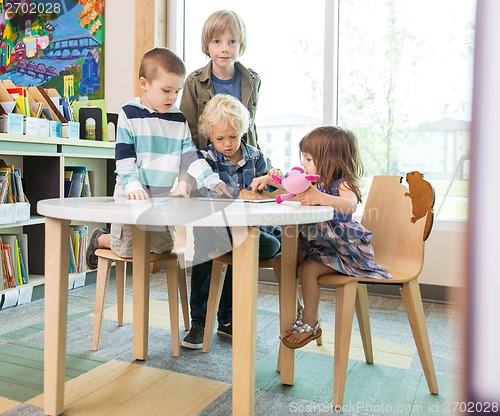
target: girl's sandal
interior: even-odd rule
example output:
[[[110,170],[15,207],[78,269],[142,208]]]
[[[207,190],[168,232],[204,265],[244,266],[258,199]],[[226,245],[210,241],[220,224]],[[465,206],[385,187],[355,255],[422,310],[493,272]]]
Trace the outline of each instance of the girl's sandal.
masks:
[[[297,314],[296,321],[302,321],[303,314],[304,308],[303,303],[299,300],[298,299]]]
[[[288,336],[282,338],[282,343],[289,348],[294,349],[300,348],[306,345],[310,342],[318,338],[322,335],[322,330],[320,327],[320,321],[319,319],[314,327],[311,327],[308,323],[304,323],[300,320],[296,320],[292,327],[291,333],[311,333],[311,335],[306,338],[298,343],[292,343],[288,341]]]

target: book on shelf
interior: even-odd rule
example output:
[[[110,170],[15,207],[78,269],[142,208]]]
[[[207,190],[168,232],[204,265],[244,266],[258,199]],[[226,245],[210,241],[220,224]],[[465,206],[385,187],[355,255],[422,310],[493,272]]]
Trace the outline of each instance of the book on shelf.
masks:
[[[69,197],[71,186],[72,173],[74,173],[70,170],[65,170],[64,173],[64,196],[65,198]]]
[[[17,102],[8,91],[8,88],[12,88],[16,86],[9,80],[0,80],[0,105],[2,108],[0,112],[1,114],[5,115],[13,113],[17,113],[17,114],[21,113],[17,104]]]
[[[35,102],[42,103],[42,113],[43,117],[49,120],[59,121],[64,122],[65,120],[64,116],[60,112],[58,108],[54,104],[54,103],[47,93],[43,86],[38,87],[32,86],[28,88],[28,92]]]
[[[91,172],[87,170],[85,172],[83,187],[81,196],[84,197],[91,197],[92,195],[90,177]]]
[[[87,246],[88,234],[88,225],[71,225],[71,246],[73,249],[73,253],[75,264],[75,272],[81,272],[85,271],[86,267],[85,260],[85,251]]]
[[[21,170],[13,165],[7,165],[3,159],[0,159],[0,203],[29,202],[24,192],[24,188],[22,179]]]
[[[22,280],[22,276],[20,279],[20,271],[18,268],[17,256],[18,258],[17,250],[17,246],[16,237],[11,235],[2,235],[3,245],[4,248],[8,249],[8,253],[6,253],[7,257],[6,259],[8,266],[9,270],[9,274],[11,274],[13,279],[14,283],[12,287],[18,286]]]
[[[24,187],[22,181],[21,172],[20,168],[14,168],[14,176],[16,187],[16,202],[28,202],[28,201],[24,192]]]
[[[65,166],[65,177],[66,179],[67,172],[71,172],[71,177],[69,189],[68,197],[78,197],[82,196],[82,192],[84,188],[84,183],[86,172],[86,166]]]
[[[8,244],[2,244],[2,259],[4,266],[6,274],[6,284],[5,288],[12,288],[16,286],[15,281],[15,276],[13,268],[13,265],[10,254],[10,248]]]
[[[70,242],[69,253],[69,273],[76,273],[77,271],[76,261],[75,257],[73,241],[73,237],[71,234],[69,237]]]
[[[2,199],[2,203],[14,203],[14,193],[12,181],[12,176],[11,174],[12,170],[11,166],[6,165],[4,161],[0,159],[0,179],[4,184],[5,188],[5,192],[4,199]]]
[[[27,264],[24,259],[24,256],[22,252],[21,246],[18,239],[18,246],[17,244],[18,251],[18,255],[19,267],[21,271],[22,280],[22,284],[27,284],[29,280],[29,278],[27,270]]]
[[[30,109],[32,116],[36,118],[40,118],[42,115],[44,104],[39,102],[33,102],[30,102]]]
[[[91,178],[93,174],[93,171],[88,171],[85,166],[66,166],[64,174],[64,197],[92,197],[91,182]]]
[[[7,259],[10,259],[10,255],[8,256],[4,254],[4,249],[3,241],[0,235],[0,273],[1,279],[0,286],[1,290],[13,287],[14,281],[13,276],[11,272],[12,266],[9,267],[7,263]],[[10,251],[8,247],[5,250],[8,250],[10,254]]]
[[[0,204],[7,203],[7,199],[9,194],[9,184],[7,179],[4,179],[1,175],[1,171],[0,173]]]
[[[1,235],[0,237],[0,258],[1,256],[0,263],[0,290],[4,290],[5,286],[6,286],[6,282],[5,280],[6,274],[3,262],[2,244]]]
[[[73,110],[70,104],[70,103],[69,99],[65,97],[61,97],[59,100],[59,104],[62,110],[62,113],[66,120],[71,121],[75,121],[73,114]]]
[[[61,97],[58,91],[54,88],[46,88],[39,86],[38,88],[45,97],[49,104],[57,115],[59,119],[62,123],[66,123],[68,120],[63,114],[61,105],[60,103]]]
[[[19,286],[24,284],[28,282],[27,281],[26,276],[23,276],[23,272],[25,273],[24,263],[22,266],[21,264],[23,263],[22,259],[20,245],[19,246],[19,241],[16,237],[15,242],[15,246],[14,250],[16,266],[17,276],[17,283]]]
[[[11,87],[6,89],[12,98],[14,99],[18,108],[21,113],[25,116],[29,115],[29,104],[27,92],[27,89],[23,87]]]
[[[8,248],[8,254],[4,249],[3,252],[6,257],[5,261],[9,270],[9,275],[12,274],[13,285],[8,287],[15,287],[20,286],[29,282],[28,259],[28,253],[27,234],[2,234],[3,249]]]

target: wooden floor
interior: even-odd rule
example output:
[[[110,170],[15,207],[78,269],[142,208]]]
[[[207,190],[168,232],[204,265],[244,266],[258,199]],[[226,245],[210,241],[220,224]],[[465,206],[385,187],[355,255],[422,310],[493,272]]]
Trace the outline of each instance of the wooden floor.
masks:
[[[176,373],[171,371],[152,368],[137,364],[112,360],[66,383],[65,402],[65,414],[73,416],[103,415],[116,416],[135,416],[140,415],[157,416],[164,416],[167,408],[169,413],[181,416],[196,415],[229,388],[229,384],[218,381]],[[43,394],[27,402],[34,406],[43,407]]]
[[[16,401],[1,397],[0,398],[0,414],[2,414],[7,411],[19,405],[20,403]]]

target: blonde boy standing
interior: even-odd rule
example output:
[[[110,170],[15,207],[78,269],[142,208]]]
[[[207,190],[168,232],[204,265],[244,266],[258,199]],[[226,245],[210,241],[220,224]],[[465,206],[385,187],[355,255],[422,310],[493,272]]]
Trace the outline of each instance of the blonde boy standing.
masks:
[[[238,61],[240,57],[246,50],[247,39],[246,28],[241,18],[234,12],[227,10],[222,10],[214,13],[208,18],[203,27],[202,34],[202,50],[210,59],[209,63],[204,67],[194,71],[188,76],[181,100],[180,109],[186,116],[196,147],[201,150],[207,146],[207,138],[198,131],[198,120],[205,106],[214,95],[221,93],[230,95],[238,99],[249,111],[249,123],[247,135],[247,143],[258,148],[256,128],[254,123],[261,81],[259,75],[254,71],[245,67]]]

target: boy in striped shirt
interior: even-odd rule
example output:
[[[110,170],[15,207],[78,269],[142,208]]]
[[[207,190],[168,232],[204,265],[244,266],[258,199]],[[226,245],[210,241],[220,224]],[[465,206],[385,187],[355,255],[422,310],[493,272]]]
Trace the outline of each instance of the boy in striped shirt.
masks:
[[[115,187],[114,196],[135,200],[142,200],[152,196],[169,196],[176,179],[182,169],[195,179],[199,187],[208,188],[221,195],[230,195],[224,183],[199,153],[193,143],[186,118],[174,104],[184,83],[186,72],[184,64],[178,56],[166,48],[154,48],[145,54],[142,59],[139,71],[139,79],[142,96],[132,99],[121,110],[118,121],[115,152],[117,178]],[[97,268],[97,258],[94,252],[99,248],[110,248],[119,256],[128,258],[132,257],[132,226],[125,224],[112,224],[110,233],[103,229],[96,229],[92,234],[86,254],[87,265],[91,269]],[[173,245],[173,235],[166,227],[165,230],[151,232],[151,251],[158,254],[172,250]],[[173,193],[177,194],[187,194],[189,185],[181,181]]]

